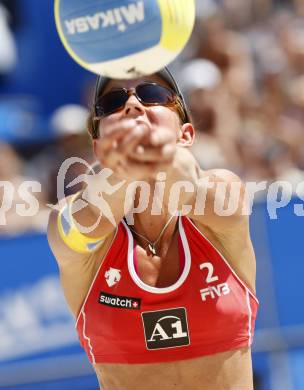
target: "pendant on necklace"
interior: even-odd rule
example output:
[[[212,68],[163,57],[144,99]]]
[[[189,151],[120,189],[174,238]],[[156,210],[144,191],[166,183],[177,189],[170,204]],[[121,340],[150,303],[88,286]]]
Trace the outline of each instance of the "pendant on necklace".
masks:
[[[149,242],[148,247],[149,251],[152,256],[156,256],[156,249],[154,245],[150,243]]]

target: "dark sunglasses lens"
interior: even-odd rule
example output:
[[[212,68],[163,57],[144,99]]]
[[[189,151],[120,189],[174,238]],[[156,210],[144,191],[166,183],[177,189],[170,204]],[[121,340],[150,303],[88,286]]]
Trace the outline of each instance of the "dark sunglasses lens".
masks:
[[[168,104],[173,102],[175,97],[175,96],[174,92],[166,88],[159,85],[149,84],[141,84],[143,85],[139,85],[136,89],[136,92],[140,99],[141,99],[143,103],[148,104]]]
[[[98,101],[96,105],[96,114],[99,116],[107,115],[113,113],[123,107],[126,102],[128,99],[128,94],[123,90],[114,90],[107,93],[101,97]]]

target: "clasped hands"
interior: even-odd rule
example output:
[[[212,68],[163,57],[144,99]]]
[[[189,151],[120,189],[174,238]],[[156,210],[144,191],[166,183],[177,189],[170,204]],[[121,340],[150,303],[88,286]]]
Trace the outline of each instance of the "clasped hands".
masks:
[[[102,167],[112,169],[117,176],[126,179],[140,180],[144,179],[155,178],[156,174],[161,171],[166,171],[172,162],[177,148],[178,128],[175,133],[172,128],[168,127],[155,126],[152,128],[150,124],[136,118],[124,118],[101,132],[100,137],[97,141],[98,157]]]

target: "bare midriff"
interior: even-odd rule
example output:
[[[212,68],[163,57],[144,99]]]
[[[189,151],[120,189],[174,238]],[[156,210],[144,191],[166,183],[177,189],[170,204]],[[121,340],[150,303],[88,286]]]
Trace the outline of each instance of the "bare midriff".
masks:
[[[141,364],[98,364],[94,366],[102,390],[135,390],[139,389],[150,390],[171,390],[175,389],[184,390],[253,390],[252,370],[250,349],[241,349],[198,358],[167,363]]]

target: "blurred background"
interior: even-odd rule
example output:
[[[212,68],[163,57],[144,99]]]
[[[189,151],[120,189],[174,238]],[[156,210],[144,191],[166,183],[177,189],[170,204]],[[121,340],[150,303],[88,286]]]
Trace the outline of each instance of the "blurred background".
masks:
[[[0,255],[1,261],[0,284],[0,388],[22,390],[47,389],[71,389],[92,390],[98,388],[96,379],[77,340],[73,318],[67,310],[59,284],[57,266],[49,249],[45,234],[50,204],[56,204],[56,176],[61,163],[68,157],[77,156],[93,163],[90,144],[85,127],[95,76],[82,69],[72,61],[63,48],[56,33],[53,17],[53,1],[21,0],[0,0]],[[304,179],[304,0],[198,0],[196,26],[190,42],[180,57],[172,65],[185,94],[197,128],[197,137],[193,151],[203,169],[216,168],[231,169],[247,181],[288,181],[294,190]],[[260,302],[253,356],[255,390],[304,390],[304,334],[303,285],[304,265],[302,247],[304,219],[294,214],[294,203],[303,203],[296,193],[291,203],[278,211],[278,219],[270,220],[265,200],[265,193],[261,192],[255,203],[251,223],[251,230],[257,257],[257,294]],[[69,169],[68,182],[85,168],[80,165]],[[33,193],[39,202],[35,210],[26,207]],[[20,218],[16,211],[21,207],[26,215]],[[36,186],[23,185],[34,181]]]

